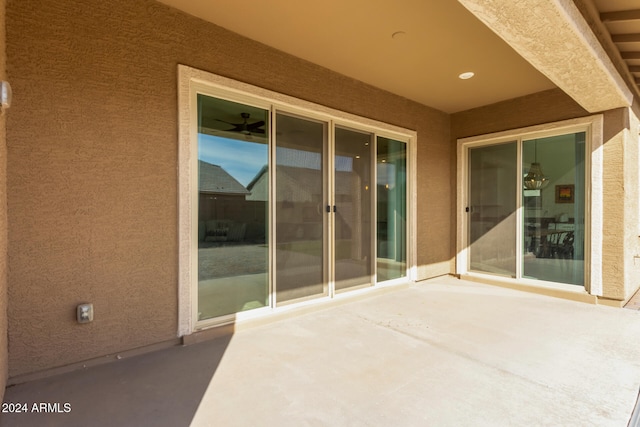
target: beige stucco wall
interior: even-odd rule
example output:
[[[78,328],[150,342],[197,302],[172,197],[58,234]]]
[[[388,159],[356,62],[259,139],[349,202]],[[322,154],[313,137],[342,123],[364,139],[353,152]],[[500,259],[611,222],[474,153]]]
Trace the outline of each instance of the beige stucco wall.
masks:
[[[0,401],[2,400],[6,383],[8,368],[7,335],[7,316],[6,312],[7,306],[7,229],[6,196],[6,171],[7,165],[6,160],[7,156],[6,147],[6,113],[0,116]],[[6,0],[0,0],[0,80],[6,80],[5,22]]]
[[[9,242],[9,368],[11,377],[176,338],[177,327],[177,64],[184,64],[323,105],[418,131],[418,263],[419,279],[450,272],[452,252],[449,242],[451,226],[449,116],[277,51],[151,1],[9,0],[7,8],[7,44],[8,72],[14,88],[14,104],[7,123],[8,158]],[[74,320],[76,304],[91,301],[95,307],[95,322],[79,326]]]
[[[626,141],[626,149],[624,154],[625,168],[625,238],[624,245],[626,249],[625,258],[625,281],[629,285],[625,287],[623,296],[625,300],[633,296],[633,292],[640,287],[640,117],[636,114],[637,108],[629,111],[629,128]]]
[[[452,136],[454,140],[461,138],[480,135],[512,129],[585,116],[589,114],[572,99],[558,88],[550,90],[474,109],[453,114],[451,118],[452,126]]]
[[[639,210],[639,194],[637,120],[632,109],[618,109],[604,112],[603,158],[604,163],[603,178],[603,216],[604,232],[602,245],[603,279],[603,298],[617,300],[626,300],[640,285],[640,259],[636,258],[638,254]],[[590,115],[569,97],[559,90],[552,90],[459,113],[452,114],[452,144],[459,138],[484,134]],[[453,159],[452,169],[457,159]]]
[[[639,244],[639,187],[638,168],[640,164],[638,153],[638,120],[630,109],[618,109],[605,113],[604,140],[604,190],[603,202],[604,206],[603,267],[603,283],[604,297],[617,300],[626,300],[640,286],[640,259],[637,259]]]

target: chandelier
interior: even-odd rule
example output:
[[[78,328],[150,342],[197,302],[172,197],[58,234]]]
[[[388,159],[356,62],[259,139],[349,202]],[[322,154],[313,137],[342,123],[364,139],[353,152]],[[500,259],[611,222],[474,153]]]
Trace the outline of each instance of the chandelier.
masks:
[[[532,190],[536,190],[545,188],[549,184],[549,179],[543,174],[541,165],[537,160],[537,140],[535,140],[535,159],[533,163],[532,163],[526,176],[524,177],[523,182],[525,189]]]

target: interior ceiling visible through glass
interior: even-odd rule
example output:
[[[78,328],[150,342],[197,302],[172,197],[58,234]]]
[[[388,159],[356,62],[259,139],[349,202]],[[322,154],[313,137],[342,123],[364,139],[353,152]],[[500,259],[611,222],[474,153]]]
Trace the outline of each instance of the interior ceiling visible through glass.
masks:
[[[205,134],[233,139],[247,140],[253,142],[266,144],[268,139],[268,130],[266,112],[264,109],[211,97],[199,97],[199,132]]]

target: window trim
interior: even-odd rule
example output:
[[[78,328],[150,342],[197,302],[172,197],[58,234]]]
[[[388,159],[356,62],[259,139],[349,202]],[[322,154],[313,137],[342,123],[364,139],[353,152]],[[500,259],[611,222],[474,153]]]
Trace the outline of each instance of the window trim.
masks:
[[[403,282],[416,280],[417,270],[417,241],[416,237],[417,221],[416,209],[417,203],[416,179],[417,175],[417,132],[306,101],[187,66],[178,64],[178,130],[179,134],[178,161],[178,249],[179,253],[178,274],[178,336],[188,335],[198,329],[210,326],[209,322],[197,322],[197,292],[194,292],[194,276],[197,272],[197,209],[194,209],[194,199],[197,195],[197,175],[193,170],[193,159],[197,157],[197,128],[192,124],[197,122],[196,94],[201,93],[220,98],[268,109],[286,111],[329,122],[334,126],[339,125],[370,132],[376,135],[407,142],[407,166],[409,170],[407,178],[407,278]],[[270,308],[271,313],[279,308]],[[374,289],[382,286],[378,285],[370,287]],[[261,308],[259,315],[265,313]],[[240,316],[232,316],[236,320]]]

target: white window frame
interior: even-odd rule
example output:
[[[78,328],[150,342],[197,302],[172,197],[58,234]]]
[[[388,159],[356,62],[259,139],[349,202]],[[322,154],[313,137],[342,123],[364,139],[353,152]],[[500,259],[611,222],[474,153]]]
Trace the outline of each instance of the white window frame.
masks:
[[[463,276],[477,276],[491,280],[497,277],[491,275],[468,271],[468,214],[464,211],[468,203],[468,156],[470,148],[517,140],[519,159],[522,141],[527,140],[579,132],[586,132],[585,149],[586,201],[585,236],[585,288],[565,284],[546,282],[520,278],[520,267],[517,263],[517,279],[499,278],[500,281],[529,287],[552,288],[565,291],[582,293],[586,292],[594,296],[603,296],[602,273],[603,204],[603,115],[595,115],[587,117],[579,118],[465,138],[457,139],[457,177],[456,218],[457,227],[456,244],[456,274]],[[522,215],[517,214],[517,230],[522,230]],[[517,232],[515,246],[520,249],[521,233]],[[519,187],[522,186],[522,173],[518,173]],[[518,164],[518,172],[523,167]],[[521,209],[521,201],[517,206]]]
[[[416,236],[417,222],[416,207],[417,195],[416,186],[417,132],[355,115],[292,97],[183,65],[178,65],[178,122],[179,130],[178,165],[178,248],[179,252],[178,281],[178,336],[188,335],[199,329],[221,324],[219,319],[197,321],[197,171],[194,171],[197,157],[197,119],[196,96],[200,93],[273,110],[281,110],[327,121],[331,127],[339,125],[373,133],[375,138],[381,136],[401,141],[407,144],[407,263],[407,277],[400,281],[391,281],[385,285],[417,280],[417,241]],[[234,321],[255,317],[254,311],[264,316],[265,310],[260,309],[231,316]],[[369,288],[346,293],[351,295],[380,287],[374,284]],[[291,306],[277,308],[272,304],[267,312],[283,310]],[[269,219],[271,226],[274,218]],[[309,302],[317,303],[321,299]],[[342,292],[334,297],[341,297]]]

